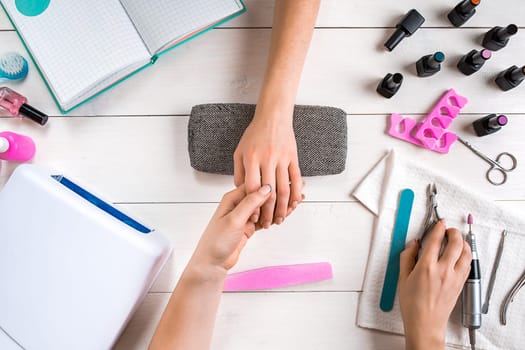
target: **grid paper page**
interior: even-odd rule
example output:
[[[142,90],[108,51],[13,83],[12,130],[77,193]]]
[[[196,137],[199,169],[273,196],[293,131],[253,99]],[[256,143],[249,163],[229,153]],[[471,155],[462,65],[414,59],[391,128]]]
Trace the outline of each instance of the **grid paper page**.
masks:
[[[147,62],[150,56],[141,39],[118,0],[53,0],[46,11],[39,16],[27,17],[17,11],[14,0],[1,0],[42,71],[62,108],[68,109],[75,97],[83,93],[92,85],[127,66],[140,61]]]
[[[142,37],[152,55],[159,52],[165,46],[170,43],[209,26],[239,11],[243,8],[240,2],[236,0],[155,0],[148,1],[140,0],[120,0]]]

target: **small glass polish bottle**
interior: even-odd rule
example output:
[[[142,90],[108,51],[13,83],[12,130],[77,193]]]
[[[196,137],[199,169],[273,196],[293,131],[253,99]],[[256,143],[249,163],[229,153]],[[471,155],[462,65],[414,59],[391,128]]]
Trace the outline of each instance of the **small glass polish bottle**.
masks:
[[[0,108],[8,111],[11,115],[16,116],[24,116],[28,118],[41,125],[45,125],[48,119],[48,116],[35,108],[27,104],[27,98],[9,88],[5,87],[0,87]]]

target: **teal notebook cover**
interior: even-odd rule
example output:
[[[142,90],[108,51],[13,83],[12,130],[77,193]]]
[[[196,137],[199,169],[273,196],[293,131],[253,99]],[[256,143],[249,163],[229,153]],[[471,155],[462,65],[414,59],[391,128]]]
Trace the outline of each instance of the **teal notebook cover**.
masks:
[[[1,0],[0,0],[0,4],[10,22],[39,73],[59,110],[62,114],[66,114],[72,111],[90,101],[109,90],[132,77],[146,68],[152,66],[160,56],[177,47],[223,24],[246,12],[246,7],[243,0],[234,0],[241,6],[240,10],[227,17],[200,30],[177,42],[173,45],[158,53],[152,56],[150,61],[146,64],[121,78],[114,83],[110,84],[93,95],[83,100],[79,103],[67,109],[63,109],[45,77],[37,61],[33,56],[19,29],[15,24],[9,13]],[[35,9],[30,7],[29,10],[33,10]]]

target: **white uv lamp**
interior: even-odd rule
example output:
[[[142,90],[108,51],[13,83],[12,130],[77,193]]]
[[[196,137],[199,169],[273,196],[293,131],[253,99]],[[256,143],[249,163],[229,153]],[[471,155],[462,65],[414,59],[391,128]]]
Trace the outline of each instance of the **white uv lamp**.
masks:
[[[56,175],[34,165],[20,165],[0,193],[0,349],[55,350],[110,349],[145,296],[172,251],[170,243],[164,236],[140,223],[63,175]]]

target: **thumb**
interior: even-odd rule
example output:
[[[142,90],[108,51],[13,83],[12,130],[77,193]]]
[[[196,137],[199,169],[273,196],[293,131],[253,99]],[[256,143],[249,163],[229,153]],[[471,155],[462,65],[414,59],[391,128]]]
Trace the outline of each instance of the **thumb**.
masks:
[[[415,240],[410,240],[406,245],[404,250],[400,256],[400,266],[399,281],[403,281],[406,280],[414,268],[416,263],[416,259],[418,254],[419,246],[418,242]]]
[[[272,189],[270,185],[264,185],[258,190],[247,195],[230,213],[234,219],[240,223],[246,223],[252,215],[254,211],[263,205],[267,200]]]

